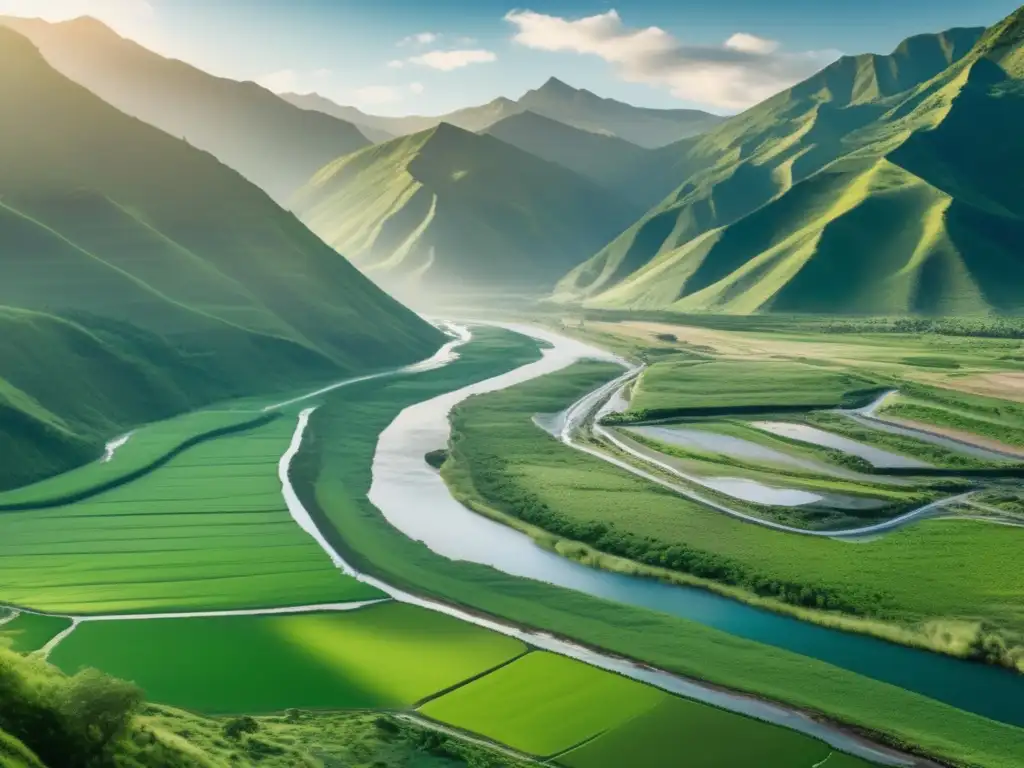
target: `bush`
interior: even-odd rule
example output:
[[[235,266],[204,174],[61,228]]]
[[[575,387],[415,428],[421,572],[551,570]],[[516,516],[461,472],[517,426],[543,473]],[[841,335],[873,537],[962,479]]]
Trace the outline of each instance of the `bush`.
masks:
[[[254,718],[247,716],[232,718],[225,723],[222,730],[226,737],[233,740],[238,740],[244,734],[251,734],[259,731],[259,725]]]

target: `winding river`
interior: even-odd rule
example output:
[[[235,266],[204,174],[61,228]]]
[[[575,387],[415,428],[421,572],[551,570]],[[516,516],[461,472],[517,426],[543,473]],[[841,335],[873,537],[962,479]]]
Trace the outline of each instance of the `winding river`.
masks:
[[[622,362],[612,355],[561,335],[529,326],[502,323],[503,327],[547,343],[542,359],[502,375],[406,408],[380,435],[373,466],[373,481],[368,497],[394,527],[444,557],[487,565],[514,576],[530,578],[598,597],[685,618],[737,636],[796,652],[999,721],[1024,726],[1024,676],[996,667],[971,663],[861,635],[842,632],[752,607],[705,590],[666,584],[658,581],[593,569],[538,547],[528,536],[470,511],[452,497],[440,476],[423,461],[425,453],[446,446],[450,435],[449,413],[456,405],[472,395],[496,391],[560,370],[583,358]],[[621,387],[631,372],[595,391],[591,397],[599,402]],[[569,413],[565,430],[571,429],[574,414]]]

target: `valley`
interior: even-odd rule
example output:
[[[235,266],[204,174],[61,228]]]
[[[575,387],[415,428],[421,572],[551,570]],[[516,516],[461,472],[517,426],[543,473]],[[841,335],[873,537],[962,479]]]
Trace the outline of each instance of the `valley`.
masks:
[[[272,45],[227,34],[217,67],[204,35],[190,37],[194,52],[172,45],[173,0],[155,0],[144,19],[0,16],[0,470],[0,768],[620,768],[870,768],[1019,768],[1024,762],[1024,281],[1020,123],[1024,76],[1024,7],[995,22],[909,36],[887,55],[792,49],[745,31],[697,46],[660,27],[630,28],[616,10],[576,19],[509,10],[505,43],[437,31],[396,35],[390,56],[371,66],[365,50],[387,51],[355,15],[315,30],[301,13],[280,11]],[[590,90],[597,70],[486,101],[438,88],[441,79],[494,95],[497,80],[469,86],[467,67],[506,73],[535,53],[598,57],[609,67],[612,99]],[[230,59],[242,48],[289,68],[242,76]],[[338,61],[361,61],[342,88],[333,68],[299,69],[327,48]],[[213,40],[240,9],[195,10]],[[659,109],[620,100],[643,86],[662,91]],[[354,85],[377,68],[392,85]],[[448,104],[423,114],[400,103]]]

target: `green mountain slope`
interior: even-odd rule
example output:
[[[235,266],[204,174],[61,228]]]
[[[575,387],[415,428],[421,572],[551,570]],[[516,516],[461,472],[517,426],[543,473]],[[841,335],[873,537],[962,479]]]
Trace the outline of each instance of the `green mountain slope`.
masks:
[[[1016,67],[1021,44],[1011,39],[1022,18],[1020,12],[991,30],[960,30],[909,39],[890,56],[848,57],[681,148],[692,177],[658,207],[559,284],[558,298],[606,307],[634,307],[744,313],[761,311],[808,312],[965,314],[1016,311],[1024,307],[1024,263],[1019,257],[1022,188],[1018,175],[1005,173],[1024,159],[1015,126],[1024,120]]]
[[[352,258],[369,276],[400,292],[427,290],[434,296],[464,290],[533,292],[550,289],[557,277],[627,225],[635,215],[636,207],[558,165],[543,160],[488,135],[477,135],[443,123],[434,129],[363,150],[327,166],[296,198],[292,206],[307,224],[328,243]]]
[[[722,122],[722,117],[697,110],[668,110],[641,108],[614,100],[601,98],[588,91],[574,88],[552,77],[540,88],[529,91],[517,101],[501,97],[483,105],[462,109],[440,116],[387,117],[368,115],[350,107],[343,107],[315,94],[286,94],[281,97],[305,109],[313,109],[348,120],[360,126],[398,136],[418,133],[444,123],[475,132],[481,132],[509,117],[529,111],[584,131],[620,138],[633,144],[649,148],[660,147],[706,131]]]
[[[213,154],[282,203],[317,170],[338,157],[370,144],[354,125],[323,114],[294,107],[254,83],[242,83],[213,76],[180,61],[166,59],[122,37],[91,17],[53,24],[34,19],[0,18],[0,22],[31,38],[52,66],[117,108]]]
[[[6,119],[0,121],[0,361],[0,449],[8,459],[0,469],[0,488],[20,484],[99,456],[104,442],[133,426],[225,398],[281,389],[426,357],[440,342],[441,334],[379,290],[257,188],[207,154],[118,111],[51,68],[26,38],[0,27],[0,99]]]

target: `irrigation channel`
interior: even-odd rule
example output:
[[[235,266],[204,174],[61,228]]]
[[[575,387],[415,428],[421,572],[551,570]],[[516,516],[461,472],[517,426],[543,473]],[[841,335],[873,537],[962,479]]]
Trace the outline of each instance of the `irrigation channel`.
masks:
[[[446,446],[450,435],[449,413],[459,403],[472,395],[497,391],[565,368],[578,360],[593,359],[623,362],[613,355],[549,331],[517,324],[501,324],[503,328],[528,335],[546,343],[542,359],[497,377],[406,408],[379,436],[369,499],[395,528],[445,557],[488,565],[513,576],[530,578],[618,602],[675,615],[739,636],[808,656],[1002,722],[1024,726],[1024,676],[1002,668],[984,665],[809,623],[744,604],[709,591],[591,568],[539,547],[530,537],[469,510],[453,498],[438,473],[425,463],[424,454]],[[566,413],[561,432],[567,442],[588,452],[594,449],[574,443],[573,427],[617,392],[636,371],[632,369],[583,398]],[[642,474],[633,466],[596,451],[601,458]],[[604,660],[620,667],[623,662],[600,656]],[[301,505],[295,497],[288,504]]]

